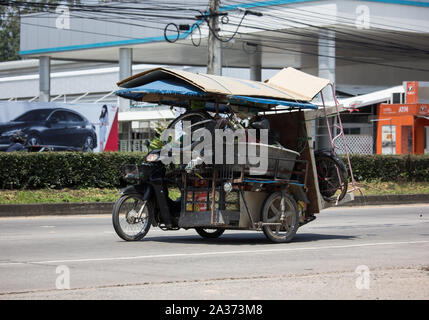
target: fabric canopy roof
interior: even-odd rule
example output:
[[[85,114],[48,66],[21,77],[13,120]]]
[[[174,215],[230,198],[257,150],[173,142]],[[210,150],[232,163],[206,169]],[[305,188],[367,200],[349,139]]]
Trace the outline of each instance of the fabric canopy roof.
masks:
[[[291,108],[305,108],[316,109],[316,106],[308,103],[328,84],[329,80],[312,76],[292,68],[286,68],[264,83],[263,82],[246,80],[214,75],[193,73],[181,70],[175,70],[164,68],[155,68],[132,76],[117,83],[122,88],[115,93],[122,97],[139,101],[158,102],[167,104],[188,103],[184,100],[201,100],[219,103],[233,103],[248,105],[268,109],[276,105],[287,106]]]

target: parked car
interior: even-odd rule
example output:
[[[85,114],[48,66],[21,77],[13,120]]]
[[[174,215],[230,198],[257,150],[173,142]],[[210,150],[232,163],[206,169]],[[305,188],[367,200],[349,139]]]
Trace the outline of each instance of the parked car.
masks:
[[[22,131],[26,137],[26,144],[30,146],[51,146],[58,150],[73,150],[92,151],[97,145],[97,138],[95,128],[84,116],[72,110],[63,108],[47,108],[45,109],[35,109],[26,112],[9,122],[5,123],[0,123],[0,150],[5,150],[9,144],[11,136],[18,131]]]

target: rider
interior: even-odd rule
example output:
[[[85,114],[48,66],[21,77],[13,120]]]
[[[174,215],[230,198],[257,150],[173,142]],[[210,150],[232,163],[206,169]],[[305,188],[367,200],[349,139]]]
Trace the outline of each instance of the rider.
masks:
[[[24,134],[22,131],[18,131],[14,133],[11,139],[11,143],[8,147],[6,151],[7,152],[20,151],[24,149],[24,145],[26,141],[26,139]]]

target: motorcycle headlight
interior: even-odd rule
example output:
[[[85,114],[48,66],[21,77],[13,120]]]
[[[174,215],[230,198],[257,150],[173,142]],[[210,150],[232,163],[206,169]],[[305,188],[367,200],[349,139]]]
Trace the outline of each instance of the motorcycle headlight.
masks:
[[[152,153],[148,155],[147,154],[146,161],[149,162],[153,162],[158,161],[160,157],[159,153]]]

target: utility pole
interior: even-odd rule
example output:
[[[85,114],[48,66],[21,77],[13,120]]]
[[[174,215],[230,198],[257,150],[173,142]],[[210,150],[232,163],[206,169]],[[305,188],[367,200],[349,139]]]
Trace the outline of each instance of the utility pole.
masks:
[[[219,23],[219,17],[218,13],[220,0],[210,0],[209,23],[210,24],[208,42],[208,54],[207,73],[209,74],[222,75],[222,62],[221,41],[217,40],[218,35]]]

